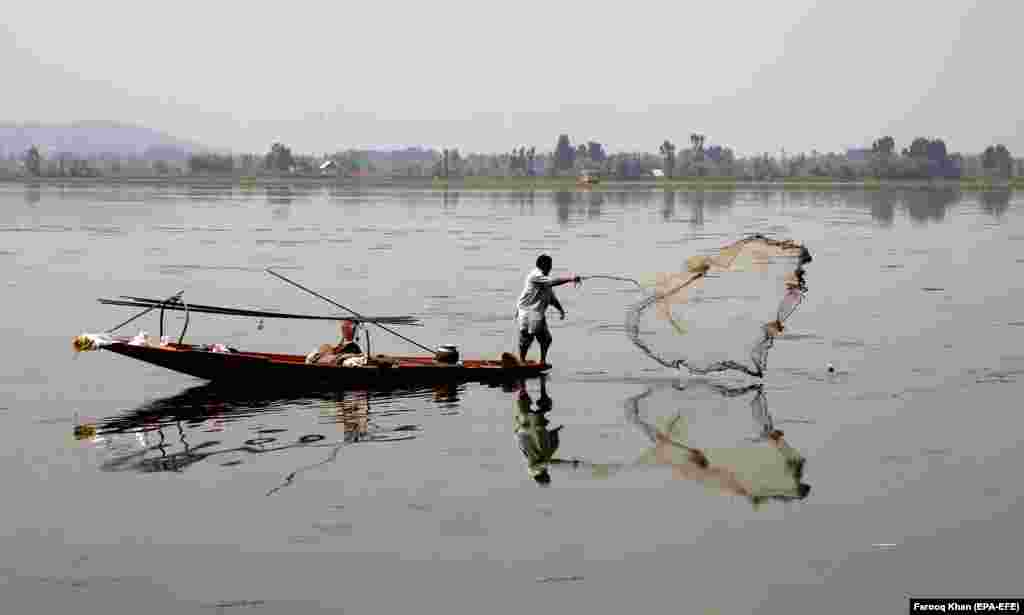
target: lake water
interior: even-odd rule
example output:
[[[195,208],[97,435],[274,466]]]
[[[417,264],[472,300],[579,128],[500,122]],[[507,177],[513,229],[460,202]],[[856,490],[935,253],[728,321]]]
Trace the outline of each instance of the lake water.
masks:
[[[550,193],[335,188],[0,184],[0,340],[7,357],[0,372],[0,481],[5,487],[0,524],[0,611],[7,613],[397,613],[622,612],[642,607],[681,613],[905,613],[907,595],[1020,595],[1024,369],[1024,200],[1019,194],[928,191],[676,192],[643,189]],[[284,398],[251,390],[226,394],[182,375],[103,352],[73,353],[70,340],[79,333],[103,331],[134,313],[95,301],[120,295],[165,297],[179,290],[196,303],[329,315],[334,308],[264,273],[268,266],[365,314],[417,316],[425,325],[401,330],[425,344],[456,343],[464,356],[495,356],[515,346],[512,306],[538,253],[553,255],[556,274],[603,274],[649,280],[751,233],[801,240],[811,252],[806,297],[771,350],[764,382],[730,372],[698,379],[652,362],[625,334],[624,315],[643,295],[630,284],[598,279],[556,290],[568,313],[564,322],[552,315],[549,430],[561,425],[557,458],[579,462],[551,464],[548,487],[533,481],[517,439],[517,393],[475,384],[387,393],[339,391]],[[682,335],[653,314],[642,323],[644,337],[669,352],[691,356],[745,351],[730,322],[763,322],[779,299],[758,289],[672,307],[692,331]],[[187,336],[192,341],[302,354],[337,337],[331,323],[193,315]],[[757,499],[715,487],[709,470],[741,478],[780,467],[783,483],[799,465],[805,497]],[[645,425],[707,452],[710,469],[656,452]],[[763,434],[774,426],[803,462],[790,465]],[[374,352],[417,352],[401,341],[376,331],[371,338]],[[123,330],[158,332],[150,315]],[[537,403],[542,382],[531,380],[526,390]],[[177,313],[167,319],[175,336],[183,321]]]

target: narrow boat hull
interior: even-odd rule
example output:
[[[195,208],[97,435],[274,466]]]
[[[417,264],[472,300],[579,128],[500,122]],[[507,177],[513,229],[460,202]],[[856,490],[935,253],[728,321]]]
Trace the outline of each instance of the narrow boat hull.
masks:
[[[537,377],[551,368],[533,361],[525,363],[466,359],[455,365],[436,363],[432,357],[389,356],[392,366],[343,367],[305,363],[305,356],[297,355],[245,352],[212,352],[188,345],[171,344],[163,346],[134,345],[120,340],[101,346],[104,350],[211,382],[245,384],[249,386],[274,386],[302,384],[337,387],[365,386],[372,387],[398,387],[411,384],[429,384],[451,382],[501,382]]]

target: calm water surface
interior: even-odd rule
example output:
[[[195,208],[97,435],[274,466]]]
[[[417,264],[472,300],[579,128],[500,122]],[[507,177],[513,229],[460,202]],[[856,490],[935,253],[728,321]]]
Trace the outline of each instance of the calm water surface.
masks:
[[[1024,389],[1024,201],[1011,193],[897,192],[495,192],[281,187],[31,186],[0,184],[0,340],[7,357],[0,372],[0,480],[6,491],[0,523],[0,611],[15,613],[405,612],[516,613],[541,605],[549,612],[623,612],[641,605],[683,613],[904,613],[906,595],[1020,595],[1022,428],[1020,397]],[[475,385],[392,392],[314,391],[299,396],[215,389],[193,379],[107,353],[72,353],[71,337],[108,328],[133,312],[96,303],[99,297],[184,295],[192,302],[326,314],[331,308],[264,273],[269,266],[366,314],[417,315],[425,326],[402,330],[427,344],[457,342],[464,355],[493,356],[513,348],[512,305],[538,252],[553,254],[556,273],[607,274],[646,279],[681,270],[686,259],[755,232],[802,240],[812,252],[806,299],[771,352],[763,385],[726,374],[701,380],[657,365],[628,340],[623,325],[626,309],[642,296],[631,286],[603,279],[557,289],[569,318],[552,322],[549,430],[561,425],[557,457],[578,462],[551,465],[548,488],[532,481],[516,437],[517,395],[505,389]],[[799,456],[807,497],[758,501],[720,489],[696,466],[660,454],[647,435],[661,429],[708,453],[713,467],[746,478],[784,459],[762,435],[774,426]],[[679,354],[744,351],[717,316],[761,321],[779,297],[748,290],[685,306],[684,320],[705,336],[691,340],[653,316],[642,325],[646,337]],[[304,353],[336,336],[331,324],[196,316],[189,327],[189,339],[249,349]],[[416,351],[399,340],[375,333],[375,352]],[[129,325],[156,333],[154,318]],[[534,379],[527,390],[536,403],[541,383]],[[75,438],[75,425],[96,427]]]

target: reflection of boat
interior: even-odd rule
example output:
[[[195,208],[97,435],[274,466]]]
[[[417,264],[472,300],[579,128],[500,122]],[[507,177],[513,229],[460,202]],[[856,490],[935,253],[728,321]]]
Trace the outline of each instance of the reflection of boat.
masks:
[[[391,442],[414,439],[415,425],[379,426],[374,424],[371,403],[374,399],[387,400],[410,396],[429,397],[430,387],[418,387],[389,391],[308,391],[256,389],[207,384],[146,403],[131,411],[94,422],[75,425],[75,438],[86,440],[110,453],[100,466],[102,471],[181,472],[202,460],[219,461],[222,466],[231,467],[241,464],[246,455],[259,455],[293,450],[326,449],[330,453],[324,463],[335,460],[339,447],[364,441]],[[286,435],[286,429],[263,429],[254,435],[247,429],[229,429],[229,423],[263,412],[280,411],[283,405],[307,406],[312,403],[324,406],[320,422],[333,427],[310,433]],[[341,432],[332,437],[335,425]],[[237,442],[228,444],[233,434]],[[295,479],[294,471],[286,481]]]
[[[425,386],[415,386],[367,391],[337,391],[332,388],[312,389],[302,386],[253,387],[236,385],[210,383],[189,388],[177,394],[149,401],[128,412],[120,413],[100,421],[77,426],[76,432],[81,429],[83,438],[114,433],[126,433],[154,428],[158,425],[169,425],[181,420],[193,424],[215,419],[224,423],[261,413],[278,410],[284,406],[335,405],[345,408],[353,403],[366,408],[372,399],[389,400],[408,397],[428,397],[432,388]]]
[[[551,367],[534,361],[521,362],[508,352],[499,359],[461,359],[455,346],[445,345],[434,351],[388,328],[383,324],[402,325],[418,324],[413,317],[364,317],[312,316],[191,304],[184,303],[180,292],[166,300],[133,297],[99,300],[104,304],[143,308],[143,312],[102,334],[84,334],[74,338],[75,351],[104,350],[209,381],[245,383],[250,386],[304,383],[308,385],[393,387],[411,384],[457,382],[489,382],[535,377]],[[256,318],[277,318],[342,321],[354,325],[371,323],[433,354],[414,356],[370,354],[367,331],[367,351],[358,350],[353,354],[342,354],[341,346],[330,354],[336,361],[321,360],[320,353],[305,355],[242,351],[219,344],[199,345],[182,343],[191,313],[205,313]],[[160,336],[155,340],[142,333],[134,338],[114,336],[109,334],[152,310],[160,310]],[[164,311],[185,311],[185,323],[177,342],[164,335]],[[293,283],[277,273],[270,273]]]

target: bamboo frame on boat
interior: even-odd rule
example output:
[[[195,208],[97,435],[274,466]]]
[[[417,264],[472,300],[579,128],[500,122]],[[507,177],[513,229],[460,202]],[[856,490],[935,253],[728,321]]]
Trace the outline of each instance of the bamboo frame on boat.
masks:
[[[98,299],[99,303],[109,305],[202,313],[248,317],[289,319],[340,321],[346,320],[362,323],[383,323],[396,325],[421,326],[421,322],[417,318],[410,316],[371,316],[365,317],[341,316],[326,316],[295,314],[262,310],[253,310],[223,307],[190,303],[186,305],[178,300],[171,301],[128,296],[120,296],[119,299]]]

